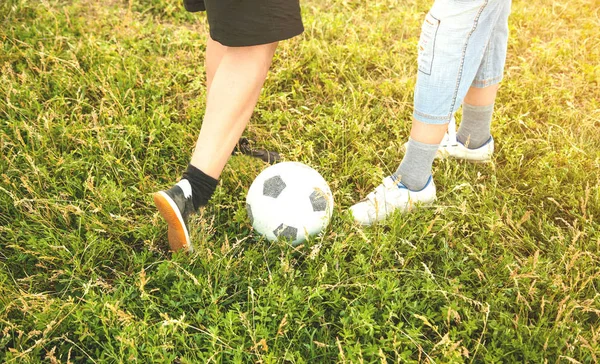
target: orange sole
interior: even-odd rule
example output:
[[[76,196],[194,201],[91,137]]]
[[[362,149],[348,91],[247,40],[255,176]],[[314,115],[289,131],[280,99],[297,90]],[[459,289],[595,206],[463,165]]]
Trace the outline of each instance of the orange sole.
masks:
[[[176,251],[183,249],[187,251],[191,251],[191,245],[186,236],[186,226],[181,222],[176,213],[173,209],[169,201],[160,193],[154,193],[153,198],[154,202],[158,210],[167,223],[168,225],[168,239],[171,250]]]

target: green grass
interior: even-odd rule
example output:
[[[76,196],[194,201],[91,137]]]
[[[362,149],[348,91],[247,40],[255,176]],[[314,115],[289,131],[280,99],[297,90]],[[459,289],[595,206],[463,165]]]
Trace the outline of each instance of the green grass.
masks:
[[[190,256],[166,253],[166,228],[152,204],[150,194],[173,183],[184,170],[201,123],[204,105],[203,54],[207,27],[203,15],[186,14],[178,0],[139,0],[99,2],[87,0],[2,0],[0,12],[0,362],[298,362],[597,362],[600,352],[600,45],[597,1],[514,1],[507,66],[493,125],[498,150],[491,166],[442,161],[433,164],[439,199],[436,205],[364,230],[354,225],[345,210],[396,168],[409,132],[420,23],[431,2],[426,0],[358,2],[326,0],[303,0],[306,31],[302,37],[282,43],[246,135],[262,146],[280,151],[286,160],[299,160],[317,168],[330,183],[337,205],[332,223],[323,236],[295,249],[283,243],[270,243],[253,236],[244,208],[245,191],[265,164],[245,156],[232,157],[211,205],[192,224],[197,253]]]

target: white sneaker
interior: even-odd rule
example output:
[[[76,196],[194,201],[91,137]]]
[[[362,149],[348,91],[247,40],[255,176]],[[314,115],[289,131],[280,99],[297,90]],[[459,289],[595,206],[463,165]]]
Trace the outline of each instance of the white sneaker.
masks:
[[[350,210],[356,222],[362,225],[370,225],[387,217],[395,210],[399,210],[403,212],[411,210],[417,204],[427,205],[432,203],[436,198],[436,189],[432,177],[430,177],[425,187],[418,191],[412,191],[405,187],[401,182],[396,180],[394,176],[387,176],[380,185],[363,200],[352,206]]]
[[[482,163],[490,162],[494,151],[494,139],[491,137],[485,144],[478,148],[474,149],[468,148],[454,137],[453,139],[447,133],[436,154],[436,158],[453,158]]]

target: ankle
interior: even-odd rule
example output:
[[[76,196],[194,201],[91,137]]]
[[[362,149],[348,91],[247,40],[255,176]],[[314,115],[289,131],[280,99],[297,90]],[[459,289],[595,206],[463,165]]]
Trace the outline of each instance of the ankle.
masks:
[[[191,187],[192,200],[195,210],[197,210],[201,207],[206,205],[214,193],[218,184],[218,180],[206,174],[191,164],[189,164],[187,169],[178,185],[183,186],[182,189],[186,193],[185,187],[189,191]]]

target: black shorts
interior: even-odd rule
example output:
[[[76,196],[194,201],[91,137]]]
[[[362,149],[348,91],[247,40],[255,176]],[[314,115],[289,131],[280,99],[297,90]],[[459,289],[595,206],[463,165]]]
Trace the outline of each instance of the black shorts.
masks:
[[[210,35],[212,39],[226,46],[238,47],[265,44],[271,43],[291,38],[302,33],[304,29],[300,11],[299,0],[183,0],[186,10],[191,12],[206,11],[210,30]]]

